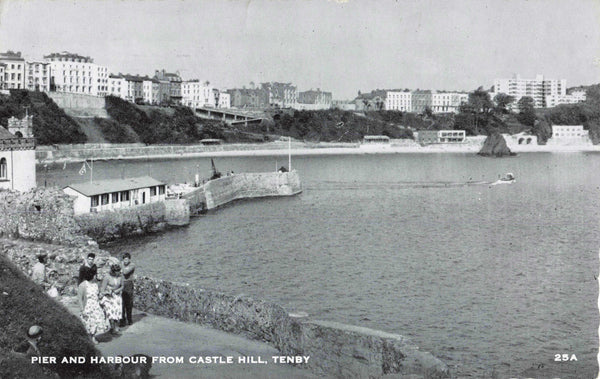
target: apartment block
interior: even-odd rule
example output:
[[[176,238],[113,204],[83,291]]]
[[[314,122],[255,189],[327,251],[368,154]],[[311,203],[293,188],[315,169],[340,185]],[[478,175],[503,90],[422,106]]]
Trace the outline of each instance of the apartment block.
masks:
[[[321,91],[320,89],[315,90],[311,90],[298,93],[298,97],[297,102],[300,104],[309,105],[311,109],[327,109],[331,108],[332,102],[332,93],[330,92]]]
[[[572,93],[564,95],[554,95],[546,96],[546,107],[554,107],[561,104],[573,104],[586,101],[586,92],[582,90],[579,91],[573,91]]]
[[[162,84],[160,88],[161,94],[168,88],[169,101],[174,104],[182,104],[182,83],[183,81],[178,71],[174,73],[170,73],[163,70],[156,70],[155,73],[154,79],[159,80]],[[168,82],[168,86],[164,84]]]
[[[511,106],[511,109],[517,109],[517,102],[523,97],[527,96],[533,98],[536,109],[537,108],[549,107],[546,102],[546,97],[561,96],[566,96],[566,79],[547,79],[542,75],[538,74],[534,79],[525,79],[517,75],[510,79],[494,79],[494,90],[491,94],[492,98],[499,93],[503,93],[514,97],[514,102]]]
[[[25,89],[32,91],[37,91],[50,92],[51,72],[50,64],[46,62],[27,61],[25,65]]]
[[[216,94],[214,93],[214,89],[209,81],[201,81],[197,79],[184,81],[181,84],[181,104],[192,108],[207,107],[216,107],[218,103],[218,89]]]
[[[285,108],[292,107],[298,102],[298,93],[297,88],[290,83],[268,82],[270,83],[261,83],[261,87],[268,95],[268,104],[271,106],[276,106],[281,108]]]
[[[7,51],[6,53],[0,53],[0,63],[4,64],[4,78],[1,89],[25,89],[25,69],[26,63],[20,52]]]
[[[390,90],[386,92],[385,107],[386,110],[390,110],[406,112],[412,112],[412,92],[407,89],[405,90]]]

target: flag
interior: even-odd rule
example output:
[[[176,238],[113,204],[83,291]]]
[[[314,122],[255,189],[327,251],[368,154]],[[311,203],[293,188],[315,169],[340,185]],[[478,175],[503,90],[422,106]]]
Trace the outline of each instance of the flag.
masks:
[[[63,170],[65,170],[67,165],[65,160],[63,167]]]
[[[86,173],[86,172],[85,161],[82,167],[79,171],[79,175],[82,175]]]

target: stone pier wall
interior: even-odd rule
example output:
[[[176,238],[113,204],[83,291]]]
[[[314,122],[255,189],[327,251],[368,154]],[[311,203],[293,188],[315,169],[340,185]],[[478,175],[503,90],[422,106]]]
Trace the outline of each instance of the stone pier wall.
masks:
[[[298,173],[295,171],[283,173],[277,172],[236,174],[209,181],[204,186],[204,191],[207,209],[213,209],[235,200],[241,199],[256,198],[274,196],[287,196],[299,193],[302,189]]]
[[[243,335],[268,342],[274,346],[284,355],[307,355],[311,357],[306,367],[315,373],[331,377],[380,377],[387,374],[414,375],[425,378],[450,378],[449,369],[444,363],[427,352],[422,351],[403,336],[360,327],[331,322],[293,318],[279,305],[245,296],[232,296],[213,291],[197,288],[190,285],[163,281],[142,277],[135,280],[135,307],[147,312],[183,321],[209,325],[220,330]]]

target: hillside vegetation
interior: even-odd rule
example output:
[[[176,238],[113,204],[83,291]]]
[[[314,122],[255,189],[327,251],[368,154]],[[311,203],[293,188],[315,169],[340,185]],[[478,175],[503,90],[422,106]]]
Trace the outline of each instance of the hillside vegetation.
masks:
[[[91,356],[100,356],[99,352],[92,343],[81,321],[64,307],[46,295],[40,286],[31,281],[11,262],[4,255],[0,253],[0,285],[2,292],[0,296],[0,330],[0,378],[53,378],[56,374],[64,378],[76,378],[80,377],[95,378],[107,377],[108,372],[105,367],[89,364],[55,364],[42,366],[34,364],[27,358],[13,352],[16,346],[26,340],[26,334],[29,327],[35,324],[41,326],[44,334],[38,348],[44,356],[53,356],[57,358],[57,363],[64,357],[85,356],[88,363]]]
[[[75,143],[84,143],[86,139],[85,135],[80,129],[76,122],[70,117],[49,98],[45,93],[39,92],[32,92],[24,90],[11,90],[9,95],[0,95],[0,125],[6,128],[10,117],[14,116],[20,119],[27,113],[33,116],[33,131],[38,144],[45,145],[64,143],[68,144]]]

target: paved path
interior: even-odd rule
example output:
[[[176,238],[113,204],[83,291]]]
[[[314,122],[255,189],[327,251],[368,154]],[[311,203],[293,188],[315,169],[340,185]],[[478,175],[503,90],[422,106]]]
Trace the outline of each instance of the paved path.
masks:
[[[160,357],[182,357],[184,363],[153,363],[150,373],[153,378],[307,378],[317,378],[309,370],[284,364],[273,363],[272,356],[279,356],[278,350],[266,343],[250,340],[243,337],[196,324],[186,323],[148,314],[134,310],[134,324],[122,329],[121,336],[112,336],[108,333],[97,337],[100,342],[97,346],[105,357],[116,356],[130,356],[136,354],[145,354],[156,359]],[[229,356],[233,363],[189,363],[191,356],[198,361],[198,357],[220,357],[224,362]],[[256,362],[259,357],[268,363],[238,363],[239,357],[253,357]],[[71,311],[77,314],[79,309],[72,301],[66,304]]]

